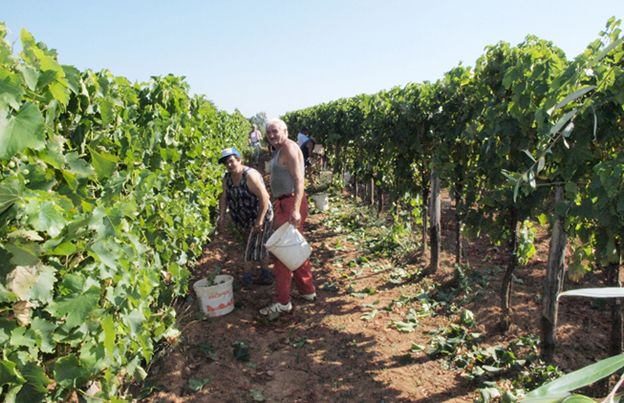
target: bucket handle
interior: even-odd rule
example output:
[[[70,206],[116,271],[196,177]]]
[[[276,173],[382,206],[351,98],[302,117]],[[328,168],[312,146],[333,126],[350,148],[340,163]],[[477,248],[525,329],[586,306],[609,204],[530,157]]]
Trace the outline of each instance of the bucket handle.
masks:
[[[272,245],[271,248],[278,248],[289,247],[293,246],[300,245],[303,243],[301,242],[295,242],[291,243],[283,243]]]

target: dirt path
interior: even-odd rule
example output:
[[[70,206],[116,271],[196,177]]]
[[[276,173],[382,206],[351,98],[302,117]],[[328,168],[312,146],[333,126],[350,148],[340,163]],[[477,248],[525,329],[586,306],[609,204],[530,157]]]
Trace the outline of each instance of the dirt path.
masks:
[[[235,285],[236,310],[226,316],[202,320],[192,295],[179,309],[182,334],[180,343],[152,366],[147,383],[155,388],[146,400],[153,402],[412,402],[467,402],[477,398],[476,385],[469,382],[443,358],[432,359],[426,352],[433,332],[456,320],[463,307],[456,307],[457,314],[441,314],[425,315],[410,323],[409,314],[416,296],[427,290],[438,292],[453,281],[452,244],[446,239],[441,272],[420,281],[405,281],[427,263],[417,259],[414,263],[399,265],[379,256],[363,255],[362,240],[336,228],[335,215],[345,214],[348,203],[341,201],[340,209],[332,212],[311,214],[306,235],[313,248],[313,267],[319,298],[314,304],[293,300],[293,312],[270,322],[260,317],[256,311],[270,302],[273,286],[255,286],[248,290]],[[498,287],[502,274],[495,269],[503,266],[506,256],[483,240],[469,245],[467,252],[469,264],[489,274],[480,290],[467,290],[478,294],[478,298],[457,300],[474,312],[483,345],[494,345],[525,334],[538,334],[539,301],[545,261],[535,259],[527,268],[519,271],[514,286],[514,325],[506,336],[495,332],[498,311]],[[582,366],[605,354],[607,314],[585,305],[578,308],[578,302],[562,303],[560,334],[562,347],[556,359],[566,369]],[[223,271],[241,279],[241,242],[228,238],[212,242],[206,249],[199,266],[193,273],[191,283],[202,277],[217,264]],[[250,359],[235,356],[233,344],[241,342]],[[546,239],[539,243],[539,255],[545,258]],[[399,327],[416,324],[409,333],[399,331]],[[445,231],[451,228],[447,221]]]

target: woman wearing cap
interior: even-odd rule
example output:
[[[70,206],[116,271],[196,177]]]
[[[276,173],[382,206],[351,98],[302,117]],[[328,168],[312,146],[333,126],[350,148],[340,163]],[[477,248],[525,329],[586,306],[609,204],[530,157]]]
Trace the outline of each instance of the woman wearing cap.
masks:
[[[224,163],[227,171],[223,179],[223,192],[220,198],[220,210],[219,231],[223,234],[226,210],[229,210],[231,219],[242,234],[247,236],[247,241],[244,259],[245,263],[245,271],[242,282],[244,286],[249,286],[254,282],[258,284],[272,284],[272,273],[267,269],[268,261],[268,254],[264,245],[271,234],[273,215],[273,210],[269,200],[269,196],[262,177],[258,171],[243,164],[238,150],[234,147],[223,149],[218,163]],[[260,277],[254,281],[251,271],[251,262],[260,262],[261,266]]]

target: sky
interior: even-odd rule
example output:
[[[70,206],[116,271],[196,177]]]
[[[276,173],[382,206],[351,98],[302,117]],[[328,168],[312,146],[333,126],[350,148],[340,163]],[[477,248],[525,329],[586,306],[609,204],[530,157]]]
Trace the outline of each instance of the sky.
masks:
[[[248,117],[263,111],[270,117],[344,97],[373,93],[412,82],[434,81],[460,63],[473,67],[486,46],[503,41],[518,45],[529,33],[550,41],[563,50],[570,59],[582,52],[589,43],[597,38],[609,17],[624,18],[624,0],[449,0],[445,1],[393,0],[129,0],[89,1],[0,0],[0,20],[7,24],[9,41],[18,51],[21,28],[31,32],[37,40],[58,51],[60,62],[84,69],[108,69],[115,75],[124,76],[132,81],[145,82],[152,76],[171,74],[185,76],[193,94],[203,94],[220,109],[232,112],[236,109]]]

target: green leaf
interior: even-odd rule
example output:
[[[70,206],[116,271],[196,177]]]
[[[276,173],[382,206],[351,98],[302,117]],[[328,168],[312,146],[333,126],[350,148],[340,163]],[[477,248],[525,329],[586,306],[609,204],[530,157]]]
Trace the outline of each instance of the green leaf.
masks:
[[[145,321],[145,317],[141,311],[137,309],[135,309],[126,316],[127,321],[131,330],[131,335],[133,336],[141,332],[143,322]]]
[[[3,318],[0,318],[0,344],[4,345],[10,338],[10,336],[13,331],[17,326],[17,325],[16,321],[11,319],[11,320]]]
[[[29,65],[23,64],[18,67],[20,71],[28,88],[33,92],[36,88],[38,79],[40,74],[39,70]]]
[[[81,73],[76,67],[68,65],[61,65],[64,72],[65,77],[67,81],[67,85],[72,92],[76,94],[80,93],[81,87]]]
[[[112,360],[114,356],[115,340],[116,335],[114,325],[114,321],[111,315],[106,315],[104,319],[102,320],[101,324],[104,334],[104,346],[107,356]]]
[[[205,385],[209,383],[209,378],[190,378],[188,382],[189,387],[192,391],[197,392],[201,391]]]
[[[621,45],[624,41],[624,37],[621,37],[616,40],[612,42],[607,46],[595,55],[592,61],[594,63],[596,63],[602,59],[610,52],[614,49]]]
[[[42,204],[40,199],[33,200],[30,200],[26,208],[27,214],[29,214],[29,223],[37,230],[47,232],[49,236],[53,238],[59,235],[67,223],[66,219],[64,217],[64,212],[62,207],[51,201],[43,201]]]
[[[88,373],[85,369],[81,367],[78,358],[73,355],[67,355],[56,360],[52,367],[54,378],[62,387],[79,387],[83,385],[88,378]]]
[[[5,107],[9,106],[15,110],[19,108],[24,91],[22,89],[20,84],[19,76],[15,74],[7,72],[6,70],[0,70],[0,111],[8,109]]]
[[[103,125],[110,125],[113,121],[113,105],[111,101],[101,97],[98,101],[101,119]]]
[[[66,325],[70,328],[80,325],[96,307],[100,297],[100,291],[97,287],[92,287],[84,293],[76,296],[72,296],[61,299],[61,300],[53,302],[45,309],[56,318],[61,318],[66,317]]]
[[[406,322],[396,320],[392,322],[392,326],[397,330],[403,333],[410,333],[414,331],[415,331],[418,326],[418,323],[414,321]]]
[[[482,388],[478,390],[480,394],[481,398],[480,402],[481,401],[486,402],[494,401],[497,398],[501,397],[500,391],[495,387],[489,387],[487,388]]]
[[[88,178],[92,176],[95,172],[94,168],[85,160],[81,158],[77,153],[71,152],[66,155],[66,161],[70,171],[74,174],[79,178]]]
[[[0,361],[0,385],[21,383],[25,383],[26,379],[22,375],[17,369],[15,363],[8,360],[4,359]]]
[[[1,214],[18,200],[20,196],[22,187],[17,179],[18,178],[8,178],[0,182],[0,214]]]
[[[68,256],[73,254],[77,251],[77,247],[72,243],[68,241],[65,241],[55,246],[45,254],[47,255],[62,256]],[[44,247],[45,249],[45,244]]]
[[[45,372],[41,367],[34,363],[30,362],[23,367],[21,372],[28,382],[28,385],[34,389],[34,391],[39,392],[36,394],[45,394],[47,391],[47,386],[51,381],[47,376]],[[19,395],[23,395],[24,389],[21,390]]]
[[[591,384],[610,375],[615,372],[624,367],[624,354],[620,354],[615,356],[602,360],[573,372],[569,373],[530,392],[525,397],[524,402],[543,402],[552,400],[555,401],[569,395],[572,391]]]
[[[118,158],[114,155],[104,151],[100,152],[94,149],[89,147],[89,151],[91,155],[92,161],[93,166],[99,179],[105,179],[111,176],[115,169],[118,161]]]
[[[255,401],[260,402],[264,402],[266,399],[261,390],[256,389],[252,389],[248,392],[250,392],[251,398]]]
[[[47,71],[41,71],[38,79],[37,86],[38,91],[42,91],[48,86],[55,81],[57,77],[57,73],[54,71],[49,70]]]
[[[461,323],[467,326],[475,326],[475,319],[474,315],[471,310],[466,309],[462,312],[461,317]]]
[[[24,327],[16,327],[11,333],[11,337],[9,341],[9,345],[19,348],[21,347],[25,347],[30,350],[36,350],[37,345],[33,331]]]
[[[53,339],[53,333],[56,328],[55,324],[45,319],[39,317],[35,317],[32,321],[30,327],[34,331],[38,338],[40,350],[45,353],[53,353],[55,348],[55,343]]]
[[[96,241],[90,249],[93,255],[106,266],[112,269],[118,269],[117,261],[116,257],[114,253],[110,248],[115,246],[112,243],[104,241]]]
[[[499,372],[504,368],[501,368],[493,366],[487,365],[483,365],[482,368],[486,371],[491,373],[495,373]]]
[[[62,80],[58,80],[50,84],[49,88],[48,88],[54,99],[55,99],[65,106],[68,104],[70,95],[69,89],[67,88],[66,81],[64,78]]]
[[[233,354],[237,361],[244,362],[248,362],[250,359],[250,351],[249,347],[245,342],[241,341],[236,341],[232,344],[233,350]]]
[[[373,320],[379,312],[378,309],[374,309],[369,312],[364,314],[360,317],[362,320],[369,321]]]
[[[412,344],[409,351],[411,352],[415,352],[424,351],[425,347],[422,345],[416,343],[412,343]]]
[[[8,117],[5,111],[0,110],[0,160],[7,160],[28,147],[36,150],[44,148],[45,138],[43,130],[44,120],[42,115],[38,108],[33,104],[29,103],[25,103],[16,115]]]
[[[564,190],[568,199],[574,199],[578,192],[578,187],[576,183],[572,182],[566,182],[564,186]]]
[[[39,67],[43,71],[48,70],[64,74],[60,66],[55,59],[54,53],[43,50],[35,40],[31,33],[22,28],[20,34],[23,50],[22,57],[27,61]]]
[[[93,339],[89,339],[82,343],[80,350],[80,354],[79,361],[83,367],[92,373],[100,371],[109,366],[112,360],[107,360],[104,346]]]
[[[4,396],[4,401],[7,403],[16,403],[17,401],[17,397],[18,393],[22,390],[23,384],[21,384],[14,387],[10,388]]]
[[[18,297],[13,293],[6,289],[4,285],[0,283],[0,303],[11,302],[15,301]]]
[[[62,281],[62,285],[61,289],[68,293],[82,293],[85,287],[85,279],[83,274],[79,273],[70,273],[63,276]]]
[[[37,265],[38,274],[38,278],[31,291],[31,298],[41,302],[41,303],[46,304],[52,301],[53,296],[54,284],[56,280],[55,273],[56,275],[56,270],[54,267],[45,265]]]

